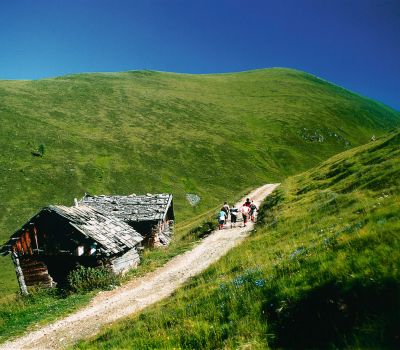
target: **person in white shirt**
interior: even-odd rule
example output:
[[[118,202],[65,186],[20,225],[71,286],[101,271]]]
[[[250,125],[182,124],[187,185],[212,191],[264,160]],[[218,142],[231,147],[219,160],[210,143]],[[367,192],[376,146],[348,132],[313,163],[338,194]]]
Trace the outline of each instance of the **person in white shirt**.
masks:
[[[245,227],[247,223],[249,215],[250,209],[250,207],[246,205],[243,205],[241,209],[241,211],[243,218],[243,226]]]

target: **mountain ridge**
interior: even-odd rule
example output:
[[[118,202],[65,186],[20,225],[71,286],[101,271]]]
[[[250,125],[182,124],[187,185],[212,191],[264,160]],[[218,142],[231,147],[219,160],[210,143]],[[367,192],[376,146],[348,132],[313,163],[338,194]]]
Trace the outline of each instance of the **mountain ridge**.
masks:
[[[282,67],[268,67],[266,68],[258,68],[241,71],[205,73],[189,73],[183,72],[163,71],[151,69],[140,69],[120,71],[89,72],[69,73],[61,75],[32,79],[0,79],[0,81],[23,81],[27,82],[31,81],[52,80],[57,79],[61,80],[64,78],[72,78],[76,76],[92,75],[94,76],[98,75],[111,76],[116,76],[126,74],[140,74],[153,73],[187,76],[224,76],[250,73],[254,73],[272,70],[278,70],[296,73],[306,75],[326,83],[330,84],[362,98],[370,100],[385,107],[389,108],[396,112],[400,113],[396,108],[392,107],[385,103],[368,96],[366,96],[361,93],[355,92],[339,84],[334,83],[329,80],[308,72],[296,68]]]

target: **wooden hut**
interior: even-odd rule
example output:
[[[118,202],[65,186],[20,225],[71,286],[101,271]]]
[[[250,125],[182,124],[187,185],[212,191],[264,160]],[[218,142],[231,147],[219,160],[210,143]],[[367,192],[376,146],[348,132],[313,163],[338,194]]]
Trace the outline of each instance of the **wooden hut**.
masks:
[[[92,196],[86,194],[80,201],[81,204],[87,205],[123,221],[130,225],[144,237],[144,244],[150,246],[157,246],[169,244],[173,233],[174,216],[173,203],[173,196],[170,194],[156,194],[136,195],[134,194],[126,196],[115,195],[111,196],[99,195],[101,196]]]
[[[41,285],[47,287],[51,287],[57,284],[63,285],[67,280],[68,273],[78,265],[95,267],[101,265],[110,266],[115,273],[122,273],[135,266],[139,263],[138,247],[144,238],[130,226],[89,206],[80,205],[75,207],[55,206],[46,207],[33,217],[11,236],[9,240],[0,250],[0,254],[4,255],[11,253],[16,270],[18,280],[23,293],[27,292],[27,286]]]

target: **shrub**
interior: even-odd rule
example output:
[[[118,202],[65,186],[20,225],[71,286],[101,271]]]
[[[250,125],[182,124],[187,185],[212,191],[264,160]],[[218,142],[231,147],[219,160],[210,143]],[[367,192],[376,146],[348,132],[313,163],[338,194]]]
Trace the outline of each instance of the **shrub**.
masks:
[[[206,237],[208,235],[214,230],[217,228],[217,224],[211,221],[206,221],[201,224],[201,225],[196,227],[191,230],[190,229],[189,235],[194,235],[197,239]]]
[[[41,155],[43,158],[45,151],[45,146],[42,144],[40,144],[38,148],[38,151]]]
[[[89,267],[79,266],[78,268],[70,272],[68,276],[68,281],[70,289],[75,292],[86,292],[91,291],[97,289],[103,289],[108,290],[113,288],[114,286],[119,285],[120,281],[119,277],[115,274],[108,268],[104,266],[96,267]]]
[[[36,157],[43,157],[45,152],[45,146],[42,144],[40,144],[37,150],[31,151],[31,154]]]

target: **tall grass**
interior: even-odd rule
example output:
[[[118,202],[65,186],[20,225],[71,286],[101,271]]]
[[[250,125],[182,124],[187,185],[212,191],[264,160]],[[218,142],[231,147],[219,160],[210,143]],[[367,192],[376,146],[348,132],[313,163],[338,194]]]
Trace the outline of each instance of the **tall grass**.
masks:
[[[29,296],[23,297],[19,295],[10,295],[3,297],[0,303],[0,343],[13,336],[17,336],[29,327],[34,329],[45,323],[52,321],[63,315],[70,313],[89,302],[93,295],[90,293],[84,293],[68,294],[55,289],[50,290],[46,289],[38,289],[29,293]]]

